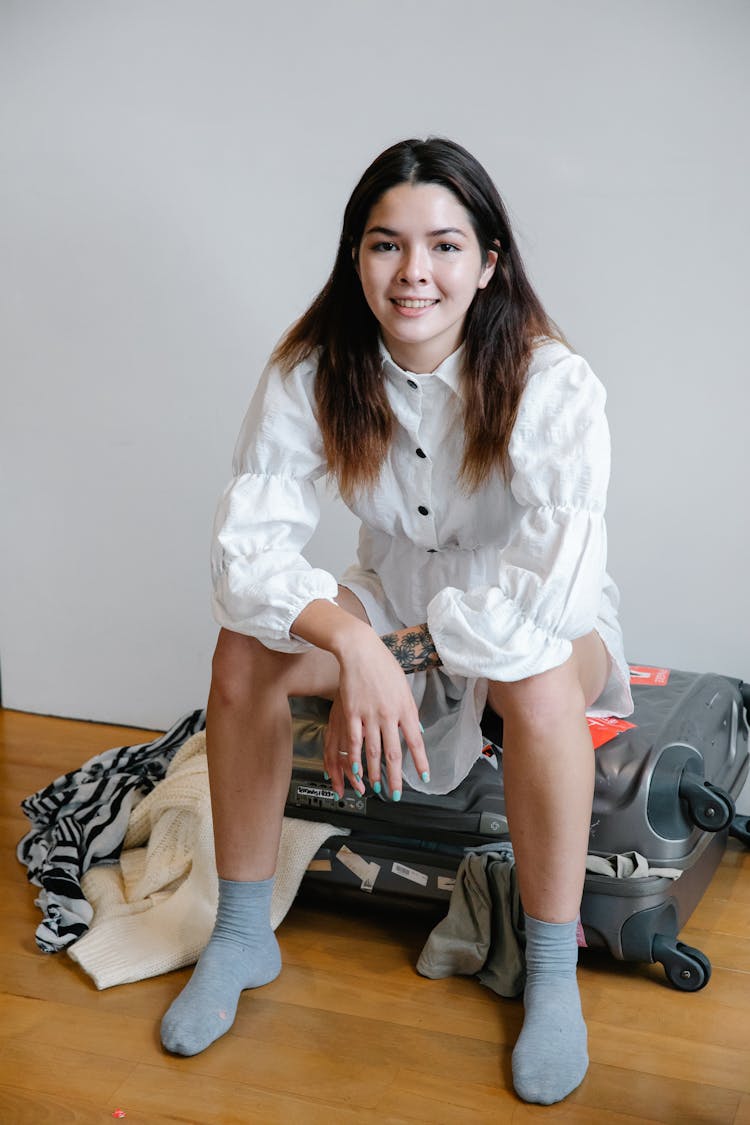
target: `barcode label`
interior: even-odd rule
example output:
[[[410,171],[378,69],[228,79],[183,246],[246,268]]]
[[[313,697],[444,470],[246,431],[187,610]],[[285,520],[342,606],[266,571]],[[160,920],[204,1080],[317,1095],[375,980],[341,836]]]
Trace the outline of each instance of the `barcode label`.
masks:
[[[428,875],[424,873],[394,861],[392,868],[393,873],[423,886],[427,886],[428,882]]]

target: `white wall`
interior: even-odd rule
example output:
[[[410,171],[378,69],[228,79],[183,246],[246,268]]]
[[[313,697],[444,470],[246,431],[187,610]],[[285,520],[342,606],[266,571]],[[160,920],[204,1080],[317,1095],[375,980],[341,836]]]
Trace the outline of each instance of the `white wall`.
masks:
[[[610,508],[610,568],[623,590],[623,618],[632,659],[750,676],[744,584],[750,549],[747,508],[747,266],[750,250],[747,214],[748,5],[738,2],[498,0],[325,0],[269,5],[233,0],[6,0],[0,7],[0,293],[1,445],[0,656],[4,705],[11,708],[161,727],[205,700],[214,630],[208,603],[207,547],[211,520],[245,404],[269,349],[322,283],[332,261],[343,204],[365,164],[387,144],[407,135],[444,134],[467,145],[490,168],[511,208],[534,279],[548,308],[608,386],[615,457]],[[315,562],[340,570],[353,553],[354,529],[348,515],[329,505],[309,553]]]

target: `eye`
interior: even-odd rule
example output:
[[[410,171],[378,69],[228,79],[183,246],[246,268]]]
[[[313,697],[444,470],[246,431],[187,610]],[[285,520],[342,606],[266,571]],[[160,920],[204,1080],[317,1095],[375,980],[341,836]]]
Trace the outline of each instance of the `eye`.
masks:
[[[382,241],[373,245],[371,249],[376,252],[388,252],[396,248],[396,245],[392,242]]]
[[[449,252],[458,252],[461,250],[457,245],[445,242],[438,244],[437,249],[442,252],[448,253]]]

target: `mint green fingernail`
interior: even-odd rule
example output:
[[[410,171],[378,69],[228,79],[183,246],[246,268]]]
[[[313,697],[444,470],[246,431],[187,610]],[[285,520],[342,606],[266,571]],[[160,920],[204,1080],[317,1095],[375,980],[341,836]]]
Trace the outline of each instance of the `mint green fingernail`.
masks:
[[[419,724],[419,728],[421,732],[421,733],[425,733],[425,729],[421,722]]]
[[[425,782],[429,782],[430,778],[429,772],[428,771],[424,771],[421,775],[421,779]]]
[[[352,772],[355,776],[359,774],[360,770],[359,764],[357,762],[353,762],[352,765]]]
[[[373,790],[376,795],[381,794],[381,782],[376,780],[373,784]]]
[[[392,801],[396,802],[400,801],[401,797],[401,790],[394,790],[392,793]]]
[[[324,770],[323,772],[323,776],[325,780],[330,780],[330,777],[327,771]]]

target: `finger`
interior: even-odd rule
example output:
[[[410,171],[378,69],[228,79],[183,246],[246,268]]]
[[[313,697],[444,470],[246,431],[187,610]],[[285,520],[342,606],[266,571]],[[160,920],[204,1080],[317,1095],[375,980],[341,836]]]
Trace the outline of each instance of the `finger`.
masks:
[[[376,795],[380,793],[382,788],[381,779],[381,762],[382,748],[380,727],[376,722],[365,726],[365,746],[368,778]]]
[[[427,756],[422,735],[423,729],[418,719],[402,723],[401,729],[406,746],[414,762],[417,772],[424,782],[428,782],[430,778],[430,771],[429,760]]]
[[[326,776],[339,799],[343,799],[345,787],[344,770],[344,759],[338,754],[339,738],[336,730],[329,727],[326,731],[324,739],[324,768]]]
[[[389,784],[391,791],[392,800],[397,801],[401,800],[402,786],[402,752],[398,726],[394,723],[383,728],[381,732],[383,756]]]
[[[362,760],[363,726],[360,717],[355,717],[349,720],[346,745],[339,748],[339,756],[347,776],[351,782],[354,789],[360,794],[364,793],[365,789],[362,779],[363,775]]]
[[[346,724],[329,722],[325,739],[325,760],[331,783],[340,799],[343,798],[346,778],[358,793],[363,793],[361,752],[362,736],[362,721],[355,717]]]

